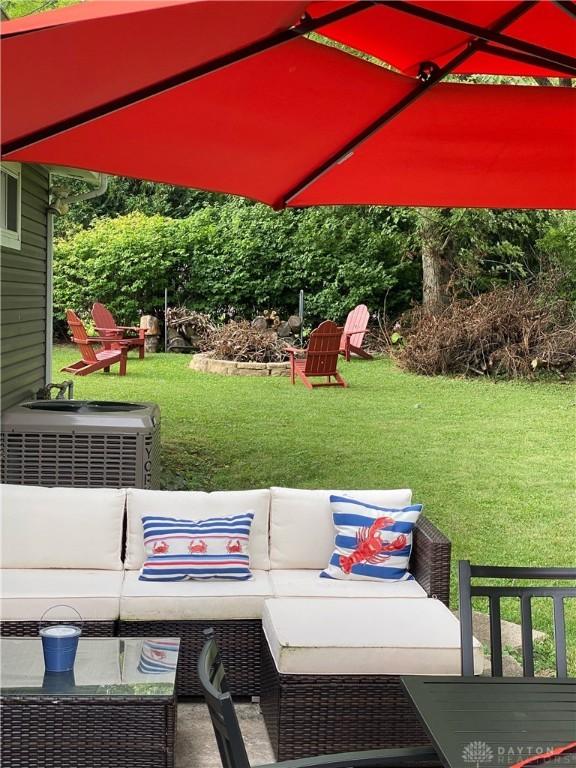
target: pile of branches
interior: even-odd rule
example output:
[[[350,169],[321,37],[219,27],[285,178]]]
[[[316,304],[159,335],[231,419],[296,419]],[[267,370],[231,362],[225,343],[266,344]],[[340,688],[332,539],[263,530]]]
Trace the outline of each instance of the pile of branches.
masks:
[[[569,303],[555,297],[543,286],[537,287],[521,284],[510,288],[500,289],[465,300],[455,300],[443,309],[432,313],[418,307],[402,319],[402,343],[390,346],[390,354],[407,370],[424,375],[457,374],[468,376],[504,376],[510,378],[531,378],[544,369],[562,375],[576,370],[576,323]]]
[[[213,358],[241,362],[281,362],[286,360],[285,343],[279,339],[276,333],[270,330],[261,330],[252,326],[248,321],[235,322],[233,321],[223,326],[216,328],[205,338],[203,349]]]
[[[173,351],[185,351],[191,349],[201,349],[207,336],[214,331],[216,327],[209,315],[191,310],[181,306],[167,309],[165,320],[168,331],[169,348]]]

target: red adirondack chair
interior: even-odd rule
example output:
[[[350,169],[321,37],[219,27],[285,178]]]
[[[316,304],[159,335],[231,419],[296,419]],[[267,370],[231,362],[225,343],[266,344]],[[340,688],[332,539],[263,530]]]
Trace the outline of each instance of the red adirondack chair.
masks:
[[[340,339],[343,330],[332,321],[323,321],[311,334],[308,346],[305,352],[305,357],[298,359],[297,354],[304,351],[291,347],[286,348],[290,355],[291,375],[291,381],[293,385],[297,374],[308,389],[325,386],[348,386],[337,370]],[[309,379],[313,377],[322,377],[327,378],[328,382],[312,383]]]
[[[129,349],[125,346],[119,346],[114,349],[109,348],[95,349],[93,345],[103,341],[102,337],[89,337],[82,322],[73,310],[67,310],[66,314],[73,341],[78,346],[82,356],[81,360],[60,370],[81,376],[90,374],[101,369],[109,373],[110,366],[116,363],[120,363],[119,375],[123,377],[126,373],[127,353]]]
[[[139,352],[139,358],[143,360],[145,351],[145,328],[126,326],[118,326],[112,314],[105,305],[95,302],[92,308],[92,316],[95,328],[103,340],[103,345],[105,349],[110,349],[114,347],[114,343],[119,343],[129,349],[134,348],[138,348]],[[137,333],[137,336],[126,336],[127,332]]]
[[[362,348],[363,340],[366,332],[369,319],[369,312],[365,304],[361,304],[349,313],[344,327],[340,343],[340,352],[348,362],[352,353],[360,357],[367,359],[373,359],[372,355]]]

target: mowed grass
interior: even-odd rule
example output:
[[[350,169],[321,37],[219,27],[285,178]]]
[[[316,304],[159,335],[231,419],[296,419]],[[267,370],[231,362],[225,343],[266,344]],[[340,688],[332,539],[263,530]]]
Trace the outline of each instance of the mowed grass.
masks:
[[[287,378],[228,377],[190,371],[187,355],[155,354],[140,362],[131,352],[127,377],[119,378],[116,367],[109,375],[100,372],[75,381],[75,398],[156,401],[162,409],[163,481],[170,488],[209,490],[281,486],[348,489],[412,487],[415,501],[424,503],[426,514],[453,542],[452,601],[456,605],[456,562],[461,558],[484,564],[575,566],[576,560],[576,387],[556,382],[504,382],[420,377],[400,371],[387,360],[341,362],[341,372],[350,384],[349,389],[333,388],[308,391],[300,383],[293,387]],[[78,358],[72,345],[54,350],[54,379],[61,380],[60,367]],[[535,609],[535,626],[551,632],[550,614],[538,603]],[[572,605],[567,616],[572,643],[576,645],[576,606]],[[507,617],[515,618],[514,608],[509,607]]]

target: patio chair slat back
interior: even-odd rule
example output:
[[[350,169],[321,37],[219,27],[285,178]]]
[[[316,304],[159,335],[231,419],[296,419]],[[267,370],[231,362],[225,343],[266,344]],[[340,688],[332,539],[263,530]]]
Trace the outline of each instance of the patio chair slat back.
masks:
[[[349,361],[352,354],[356,355],[365,359],[372,359],[372,355],[362,348],[370,316],[369,311],[366,305],[362,304],[356,307],[348,314],[341,338],[340,343],[340,353]]]
[[[212,630],[205,630],[207,640],[201,652],[198,663],[198,673],[205,700],[208,707],[216,738],[223,768],[250,768],[245,746],[229,690],[225,672]]]
[[[517,579],[567,581],[576,582],[576,568],[527,568],[475,566],[466,561],[459,561],[459,595],[462,675],[474,675],[473,650],[473,623],[472,600],[475,596],[488,598],[489,604],[491,663],[492,676],[503,677],[501,622],[501,597],[513,597],[520,600],[522,658],[524,677],[532,677],[535,673],[532,609],[532,598],[548,598],[552,600],[553,612],[556,676],[562,678],[568,676],[567,663],[567,637],[564,610],[564,600],[576,598],[576,586],[500,586],[472,584],[472,579],[482,578],[486,579],[513,580]]]
[[[82,322],[76,313],[72,310],[68,309],[66,312],[67,321],[72,337],[73,342],[77,344],[82,355],[83,360],[89,363],[93,363],[97,362],[97,357],[94,348],[91,344],[85,328]]]
[[[344,346],[346,337],[349,333],[350,342],[352,346],[359,347],[362,345],[369,320],[369,312],[366,305],[362,304],[356,307],[348,314],[344,328],[342,339],[342,346]]]
[[[553,597],[554,635],[557,672],[558,677],[567,677],[567,651],[565,639],[566,637],[566,631],[564,611],[564,599],[560,596]]]
[[[324,321],[312,332],[306,354],[306,362],[304,370],[305,375],[310,376],[327,376],[336,374],[338,360],[341,329],[333,321]]]
[[[96,328],[102,337],[118,338],[122,338],[123,334],[122,329],[117,328],[117,324],[112,314],[105,305],[98,302],[95,302],[92,308],[92,317]]]

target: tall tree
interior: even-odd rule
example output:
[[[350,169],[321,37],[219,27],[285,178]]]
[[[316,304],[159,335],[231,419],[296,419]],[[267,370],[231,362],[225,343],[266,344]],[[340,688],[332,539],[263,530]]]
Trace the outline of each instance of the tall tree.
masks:
[[[448,209],[428,208],[419,208],[417,219],[417,234],[420,244],[422,267],[422,299],[424,307],[432,311],[445,302],[447,297],[446,288],[448,270],[445,254],[449,239],[446,226]]]

